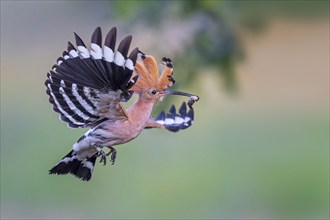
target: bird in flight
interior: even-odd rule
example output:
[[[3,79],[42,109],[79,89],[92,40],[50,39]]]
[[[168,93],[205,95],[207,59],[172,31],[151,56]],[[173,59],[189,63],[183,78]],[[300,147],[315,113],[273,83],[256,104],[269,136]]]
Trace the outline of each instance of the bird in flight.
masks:
[[[106,35],[104,44],[102,47],[102,35],[100,27],[97,27],[92,35],[90,48],[89,50],[79,36],[75,32],[76,47],[69,42],[67,48],[48,74],[45,83],[49,97],[49,101],[53,106],[53,110],[60,114],[60,120],[64,121],[70,128],[90,128],[73,146],[72,150],[57,163],[54,167],[49,170],[49,174],[71,174],[86,182],[91,179],[93,170],[97,157],[100,157],[100,162],[106,164],[108,156],[111,163],[114,164],[117,152],[114,146],[126,143],[137,137],[145,128],[160,128],[175,132],[190,127],[194,119],[194,110],[192,106],[199,98],[198,96],[178,91],[168,90],[175,82],[173,78],[173,65],[170,59],[164,57],[159,69],[154,58],[141,52],[137,47],[128,54],[132,36],[127,36],[121,40],[117,49],[115,49],[117,33],[117,28],[112,28]],[[155,104],[169,94],[190,97],[186,105],[184,101],[178,111],[173,104],[167,114],[163,110],[155,119],[150,115]],[[122,103],[128,101],[134,93],[138,95],[137,101],[126,109]],[[108,149],[107,154],[103,149]]]

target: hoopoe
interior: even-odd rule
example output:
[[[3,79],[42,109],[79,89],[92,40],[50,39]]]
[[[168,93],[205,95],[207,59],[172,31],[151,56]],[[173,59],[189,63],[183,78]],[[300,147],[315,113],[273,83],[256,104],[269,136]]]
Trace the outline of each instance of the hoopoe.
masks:
[[[90,128],[73,146],[72,150],[57,163],[54,167],[49,170],[49,174],[72,174],[82,180],[87,181],[91,179],[93,170],[97,157],[101,157],[100,162],[106,163],[107,156],[110,156],[110,162],[114,164],[117,152],[114,146],[126,143],[137,137],[145,128],[162,128],[174,132],[190,127],[194,118],[194,110],[191,106],[199,99],[198,96],[167,89],[174,84],[172,61],[168,58],[162,58],[162,66],[160,72],[154,58],[141,52],[137,47],[128,54],[132,36],[127,36],[120,42],[117,51],[115,48],[117,31],[115,27],[110,30],[106,36],[103,48],[101,30],[98,26],[92,34],[90,51],[75,32],[76,48],[69,41],[67,49],[48,73],[45,83],[50,102],[53,106],[53,111],[60,113],[60,119],[67,123],[68,127],[75,128]],[[163,111],[155,118],[151,117],[151,112],[155,104],[165,96],[170,94],[190,97],[188,103],[189,111],[184,101],[177,113],[173,104],[168,114]],[[135,92],[138,96],[137,101],[126,110],[121,102],[127,102]],[[109,153],[104,152],[102,148],[109,148]]]

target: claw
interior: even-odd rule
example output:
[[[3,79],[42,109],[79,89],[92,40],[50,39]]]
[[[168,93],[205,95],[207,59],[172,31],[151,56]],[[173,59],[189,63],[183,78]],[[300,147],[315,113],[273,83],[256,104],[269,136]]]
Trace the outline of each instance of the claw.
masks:
[[[113,165],[115,162],[116,157],[117,153],[115,148],[111,147],[107,147],[111,150],[107,153],[105,153],[102,149],[98,147],[97,149],[99,154],[97,155],[100,156],[101,156],[100,163],[104,162],[103,163],[103,165],[106,165],[106,160],[107,156],[111,155],[110,158],[111,165]]]
[[[107,155],[106,154],[101,148],[97,148],[98,152],[99,152],[99,156],[101,156],[100,163],[104,162],[103,163],[103,166],[107,165],[106,164],[106,159]]]
[[[116,149],[112,147],[107,147],[111,150],[109,151],[111,152],[107,153],[107,156],[111,155],[110,159],[112,166],[115,162],[116,156],[117,154]]]

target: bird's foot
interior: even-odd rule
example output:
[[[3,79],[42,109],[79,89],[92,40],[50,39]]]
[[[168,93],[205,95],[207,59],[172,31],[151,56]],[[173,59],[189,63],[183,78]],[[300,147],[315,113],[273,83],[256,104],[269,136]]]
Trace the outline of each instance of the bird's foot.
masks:
[[[110,152],[105,155],[107,156],[111,155],[110,160],[112,164],[112,166],[115,162],[116,157],[117,153],[115,148],[111,147],[107,147],[110,149]]]
[[[111,150],[107,153],[105,153],[102,149],[98,147],[97,149],[98,151],[98,156],[100,156],[101,157],[100,162],[101,164],[103,161],[103,165],[106,165],[106,159],[109,155],[110,157],[110,161],[112,165],[115,163],[116,156],[117,154],[116,149],[112,147],[107,147]]]
[[[106,161],[107,155],[101,148],[97,148],[98,152],[99,155],[97,156],[101,156],[100,163],[104,162],[103,163],[104,167],[106,165]]]

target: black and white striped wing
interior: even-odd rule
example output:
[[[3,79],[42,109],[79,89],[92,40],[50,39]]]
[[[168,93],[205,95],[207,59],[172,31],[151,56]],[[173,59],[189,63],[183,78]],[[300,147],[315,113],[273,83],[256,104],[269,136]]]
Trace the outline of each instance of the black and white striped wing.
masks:
[[[48,75],[45,83],[50,102],[53,106],[53,110],[60,113],[60,119],[68,124],[69,127],[91,127],[106,119],[118,120],[127,117],[125,110],[121,105],[121,101],[127,101],[132,95],[128,90],[133,86],[137,79],[137,77],[131,79],[138,53],[137,47],[127,56],[132,38],[131,36],[124,38],[119,45],[117,51],[115,51],[116,37],[116,28],[112,28],[108,33],[105,39],[105,43],[102,49],[102,39],[101,30],[99,27],[93,32],[91,43],[91,50],[87,49],[84,43],[77,34],[75,34],[77,50],[69,41],[67,51],[63,51],[63,56],[59,58]]]
[[[172,105],[169,111],[166,115],[164,111],[162,111],[155,119],[155,120],[158,124],[162,125],[168,130],[173,132],[177,132],[180,130],[186,129],[192,125],[194,118],[194,110],[195,109],[191,108],[187,111],[187,106],[185,102],[183,102],[177,114],[176,109],[174,105]]]

